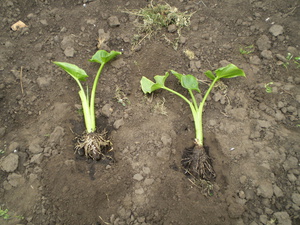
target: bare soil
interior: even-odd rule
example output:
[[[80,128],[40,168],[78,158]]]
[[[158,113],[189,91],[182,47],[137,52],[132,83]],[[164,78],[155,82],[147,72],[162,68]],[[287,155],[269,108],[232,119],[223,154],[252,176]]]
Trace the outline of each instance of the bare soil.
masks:
[[[7,209],[11,219],[5,220],[0,217],[0,224],[79,224],[171,224],[175,225],[214,224],[254,225],[259,224],[300,224],[300,145],[299,140],[300,126],[300,68],[295,59],[286,60],[288,52],[295,57],[300,56],[300,2],[292,0],[215,0],[205,1],[170,0],[164,1],[182,11],[195,12],[191,19],[191,25],[182,29],[179,40],[177,32],[165,27],[149,38],[145,38],[137,48],[132,48],[135,35],[139,33],[135,25],[142,20],[123,11],[146,8],[150,1],[118,0],[60,0],[5,0],[0,2],[0,107],[0,205],[2,210]],[[208,81],[203,73],[207,70],[214,70],[229,63],[233,63],[244,70],[248,77],[223,80],[212,92],[205,106],[204,119],[205,142],[217,177],[209,186],[189,179],[181,167],[181,160],[184,149],[193,145],[194,127],[188,105],[176,96],[165,91],[158,91],[150,96],[145,96],[140,89],[140,80],[143,75],[150,79],[171,69],[182,73],[195,75],[200,81]],[[74,154],[74,138],[84,131],[83,117],[80,111],[80,101],[76,82],[51,62],[58,61],[73,63],[86,70],[92,79],[99,66],[87,61],[97,50],[99,36],[106,38],[103,46],[108,50],[120,51],[124,53],[105,67],[96,94],[97,125],[100,131],[106,129],[113,144],[115,163],[104,161],[96,162]],[[167,84],[178,91],[186,94],[174,77]],[[19,20],[23,21],[28,27],[13,31],[10,26]],[[239,49],[253,45],[254,51],[248,54],[241,54]],[[189,58],[185,53],[187,49],[194,52],[195,58]],[[265,85],[271,82],[272,92],[267,93]],[[203,82],[200,89],[205,90],[208,86]],[[176,51],[172,43],[179,43]]]

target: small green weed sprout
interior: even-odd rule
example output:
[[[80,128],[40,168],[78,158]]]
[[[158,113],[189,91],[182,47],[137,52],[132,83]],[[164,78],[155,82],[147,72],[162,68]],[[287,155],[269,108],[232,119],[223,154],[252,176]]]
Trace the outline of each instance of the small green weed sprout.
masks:
[[[92,159],[97,160],[101,159],[105,152],[112,150],[112,143],[104,138],[105,132],[103,132],[100,134],[96,132],[96,126],[95,111],[94,107],[95,103],[95,96],[96,90],[98,83],[99,78],[104,66],[110,61],[116,57],[116,56],[121,54],[121,52],[113,51],[109,53],[104,50],[98,50],[89,61],[94,62],[101,64],[94,80],[91,94],[89,97],[88,87],[86,93],[80,81],[85,81],[88,76],[84,70],[73,64],[68,63],[64,62],[52,62],[60,67],[70,75],[72,76],[77,83],[80,89],[79,94],[81,100],[86,130],[85,134],[80,138],[77,139],[77,144],[75,147],[75,151],[80,154]]]
[[[22,216],[11,216],[8,211],[9,211],[8,209],[2,210],[4,209],[0,208],[0,218],[3,218],[5,220],[14,219],[12,218],[24,219],[24,217]]]
[[[10,219],[11,217],[8,213],[8,209],[3,210],[3,209],[0,208],[0,217],[1,217],[6,220]]]
[[[128,98],[125,93],[121,90],[119,86],[117,86],[116,89],[115,96],[115,100],[116,98],[117,102],[121,104],[125,107],[126,105],[130,105],[130,102]]]
[[[264,85],[266,93],[267,92],[268,93],[272,93],[273,91],[273,89],[271,85],[274,83],[272,82],[270,82]]]
[[[294,62],[292,63],[296,64],[296,68],[300,68],[300,56],[296,57],[294,57],[291,53],[287,53],[286,60],[287,61],[282,64],[287,70],[288,68],[288,67],[290,64],[290,62]]]
[[[251,53],[254,52],[254,45],[249,45],[251,46],[247,46],[243,48],[242,46],[239,50],[239,52],[243,55],[245,55],[246,53],[246,55]]]
[[[144,94],[151,93],[159,89],[163,89],[168,91],[176,95],[184,100],[189,106],[191,110],[193,116],[195,128],[195,144],[194,148],[190,151],[186,158],[183,162],[183,166],[187,169],[187,173],[192,174],[193,176],[201,179],[210,180],[215,178],[215,173],[212,166],[210,161],[211,161],[204,148],[204,143],[202,116],[205,102],[209,94],[216,83],[218,81],[223,78],[231,78],[241,76],[245,76],[244,70],[239,69],[236,65],[230,64],[225,67],[220,68],[215,71],[215,73],[209,70],[204,74],[212,81],[201,102],[198,104],[193,91],[200,93],[199,84],[197,78],[190,74],[186,75],[181,74],[173,70],[171,72],[180,82],[182,87],[188,90],[191,100],[190,100],[183,95],[176,91],[166,86],[165,83],[170,74],[167,72],[163,75],[158,75],[154,76],[154,82],[145,77],[142,77],[141,81],[141,87]]]

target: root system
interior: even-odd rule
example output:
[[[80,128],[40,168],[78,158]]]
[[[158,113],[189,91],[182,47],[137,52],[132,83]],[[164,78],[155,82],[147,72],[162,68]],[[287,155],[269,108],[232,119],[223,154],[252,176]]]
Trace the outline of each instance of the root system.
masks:
[[[113,149],[111,141],[106,139],[106,133],[105,131],[101,133],[94,132],[85,134],[78,138],[76,138],[77,142],[75,146],[75,153],[77,153],[80,155],[84,155],[88,158],[90,158],[94,160],[98,160],[106,158],[110,158],[112,157],[107,154],[113,150]]]
[[[191,175],[197,179],[203,179],[209,181],[211,181],[215,179],[216,175],[212,166],[211,160],[209,156],[205,150],[203,146],[200,146],[196,144],[191,148],[185,149],[182,159],[182,165],[185,170],[185,174]]]

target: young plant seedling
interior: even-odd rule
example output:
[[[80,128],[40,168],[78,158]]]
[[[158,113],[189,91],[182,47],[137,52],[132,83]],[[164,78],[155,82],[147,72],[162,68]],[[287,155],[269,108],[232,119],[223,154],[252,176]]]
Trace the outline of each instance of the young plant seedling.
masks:
[[[106,140],[105,136],[107,132],[97,133],[96,130],[96,124],[94,104],[95,104],[95,95],[98,82],[101,73],[105,64],[117,56],[121,54],[121,52],[113,51],[109,53],[104,50],[98,50],[89,61],[94,62],[101,64],[94,80],[92,90],[89,98],[88,87],[86,93],[80,81],[85,81],[88,76],[84,70],[73,64],[68,63],[64,62],[53,62],[64,70],[75,79],[80,89],[79,94],[82,104],[83,111],[86,130],[84,134],[79,138],[77,138],[77,143],[75,147],[75,152],[85,156],[94,160],[99,160],[104,157],[106,153],[112,150],[112,144],[110,140]]]
[[[300,56],[296,57],[294,57],[291,53],[287,53],[287,56],[285,58],[286,60],[287,61],[282,64],[286,69],[288,69],[288,65],[289,67],[291,61],[295,62],[293,63],[296,64],[296,68],[300,68]]]
[[[215,73],[209,70],[204,74],[212,81],[201,102],[198,104],[194,95],[193,90],[200,93],[199,84],[197,78],[192,75],[184,75],[177,72],[171,69],[171,72],[180,82],[183,88],[187,89],[191,97],[191,101],[183,95],[176,91],[165,86],[166,79],[169,77],[169,73],[167,72],[163,75],[158,75],[154,76],[155,83],[147,78],[142,76],[141,83],[141,87],[144,94],[151,93],[159,89],[164,89],[178,96],[184,100],[190,107],[193,116],[195,128],[195,137],[194,146],[192,150],[186,155],[188,155],[187,159],[183,159],[182,164],[186,169],[188,173],[200,179],[211,180],[215,178],[215,173],[213,168],[209,157],[204,148],[204,142],[203,130],[202,117],[204,105],[207,98],[212,89],[218,80],[222,78],[231,78],[241,76],[245,77],[245,74],[243,70],[232,64],[230,64],[225,67],[220,68],[214,71]]]
[[[248,46],[247,46],[243,48],[242,46],[239,50],[239,52],[243,55],[247,55],[252,53],[253,51],[254,53],[254,46],[252,45]]]
[[[268,82],[270,83],[266,83],[264,87],[265,87],[265,91],[268,93],[272,93],[273,91],[273,89],[271,85],[273,85],[273,82]]]

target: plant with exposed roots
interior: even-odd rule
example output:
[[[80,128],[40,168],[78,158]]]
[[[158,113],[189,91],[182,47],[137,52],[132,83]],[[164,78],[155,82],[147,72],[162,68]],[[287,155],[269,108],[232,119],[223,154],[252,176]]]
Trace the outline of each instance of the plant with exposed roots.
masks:
[[[171,69],[171,72],[180,82],[183,88],[187,89],[191,97],[191,100],[176,91],[165,86],[166,79],[169,77],[169,73],[167,72],[163,75],[158,75],[154,76],[155,83],[147,78],[142,76],[141,82],[141,86],[142,90],[145,94],[154,92],[156,90],[160,89],[164,89],[182,98],[190,107],[193,116],[195,128],[195,139],[193,148],[186,152],[185,158],[183,159],[182,163],[185,168],[187,173],[192,175],[197,178],[208,180],[214,179],[216,175],[212,166],[210,157],[205,150],[203,140],[204,140],[203,131],[202,116],[205,102],[209,94],[216,83],[216,82],[222,78],[231,78],[241,76],[245,76],[244,70],[239,69],[236,65],[230,64],[225,67],[220,68],[214,71],[214,73],[210,70],[204,73],[212,81],[201,102],[198,104],[192,91],[200,92],[198,80],[192,75],[184,75],[177,72]]]
[[[82,104],[83,111],[86,130],[82,136],[77,138],[77,143],[75,147],[75,152],[85,156],[94,160],[99,160],[104,157],[105,157],[106,153],[112,150],[112,144],[110,140],[106,140],[106,132],[104,131],[99,134],[96,130],[95,107],[95,95],[98,82],[101,73],[105,64],[117,56],[121,54],[121,52],[113,51],[109,53],[104,50],[98,50],[89,61],[94,62],[101,64],[94,80],[90,98],[88,91],[88,86],[86,93],[84,90],[82,85],[80,81],[85,81],[88,76],[84,70],[73,64],[68,63],[64,62],[55,62],[53,63],[60,67],[75,79],[80,89],[79,94]]]

